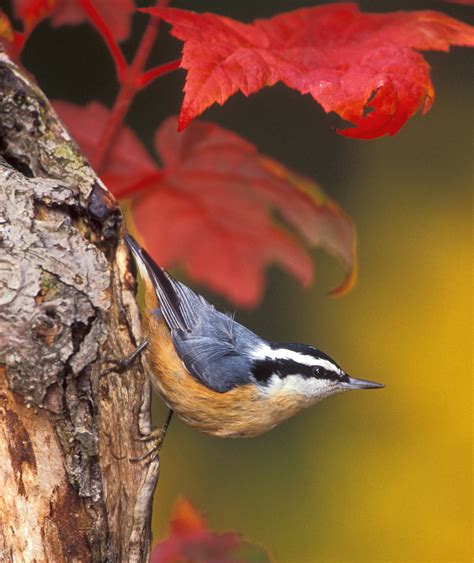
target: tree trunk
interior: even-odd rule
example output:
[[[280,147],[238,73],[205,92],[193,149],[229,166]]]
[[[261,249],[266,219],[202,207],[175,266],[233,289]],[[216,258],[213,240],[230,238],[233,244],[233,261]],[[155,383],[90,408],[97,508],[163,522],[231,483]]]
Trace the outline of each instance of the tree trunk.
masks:
[[[150,549],[151,502],[159,471],[159,462],[132,462],[146,451],[147,445],[136,439],[150,431],[150,387],[139,361],[124,373],[106,372],[112,358],[118,359],[130,354],[140,339],[139,315],[134,297],[135,281],[128,269],[128,254],[121,240],[123,229],[121,213],[114,199],[90,166],[31,77],[11,62],[0,46],[0,560],[6,562],[147,561]]]

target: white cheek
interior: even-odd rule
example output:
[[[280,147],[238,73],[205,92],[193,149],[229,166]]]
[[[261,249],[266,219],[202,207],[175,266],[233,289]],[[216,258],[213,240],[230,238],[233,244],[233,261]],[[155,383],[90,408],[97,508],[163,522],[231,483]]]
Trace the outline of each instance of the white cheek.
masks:
[[[307,400],[314,400],[321,399],[338,391],[338,386],[333,382],[315,378],[305,378],[298,375],[291,375],[281,378],[273,374],[269,381],[262,391],[265,395],[279,394],[280,393],[291,396],[299,396]]]

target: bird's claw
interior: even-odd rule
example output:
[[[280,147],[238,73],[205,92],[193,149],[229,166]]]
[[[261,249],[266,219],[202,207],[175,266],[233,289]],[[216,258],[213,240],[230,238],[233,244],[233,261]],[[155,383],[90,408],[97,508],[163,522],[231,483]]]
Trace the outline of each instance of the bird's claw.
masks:
[[[133,352],[127,357],[120,359],[110,359],[106,362],[114,365],[106,370],[100,375],[104,376],[112,372],[116,372],[120,373],[124,371],[129,368],[141,353],[148,344],[148,339],[146,339],[141,342]]]
[[[150,449],[142,455],[135,458],[129,458],[129,462],[136,463],[147,460],[151,463],[153,461],[158,457],[160,451],[163,444],[166,433],[166,429],[162,428],[152,430],[149,434],[147,434],[135,439],[137,441],[144,442],[148,442],[152,444]]]
[[[151,442],[152,444],[150,449],[142,455],[136,458],[130,458],[130,462],[137,463],[147,459],[150,463],[155,460],[158,456],[164,441],[170,423],[173,415],[173,410],[169,409],[165,422],[161,428],[155,429],[149,433],[136,438],[137,441],[146,442]]]
[[[143,435],[142,435],[137,438],[135,438],[135,441],[144,442],[152,442],[157,441],[161,439],[163,441],[165,433],[163,428],[156,428],[147,434]]]

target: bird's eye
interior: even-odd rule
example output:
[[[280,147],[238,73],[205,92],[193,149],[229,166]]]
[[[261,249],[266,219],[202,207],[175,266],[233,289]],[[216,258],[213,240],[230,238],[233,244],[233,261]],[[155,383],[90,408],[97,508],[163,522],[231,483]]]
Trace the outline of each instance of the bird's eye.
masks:
[[[313,376],[320,376],[321,372],[321,367],[317,366],[313,366],[312,368],[312,372]]]

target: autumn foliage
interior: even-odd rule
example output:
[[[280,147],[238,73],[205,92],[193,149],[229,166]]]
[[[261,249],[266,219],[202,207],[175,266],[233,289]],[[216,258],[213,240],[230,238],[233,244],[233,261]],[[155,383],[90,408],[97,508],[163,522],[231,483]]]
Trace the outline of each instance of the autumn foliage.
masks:
[[[320,246],[339,259],[346,271],[344,280],[332,293],[339,296],[351,288],[356,277],[355,236],[349,217],[314,183],[259,152],[250,142],[214,124],[194,120],[213,104],[222,104],[237,91],[249,95],[278,82],[314,98],[326,112],[337,114],[346,125],[336,130],[344,136],[367,139],[394,134],[420,109],[426,114],[435,99],[429,66],[419,51],[432,50],[447,51],[451,45],[473,45],[473,27],[434,11],[395,12],[379,14],[361,13],[355,3],[335,3],[291,11],[247,24],[220,15],[169,8],[166,1],[145,10],[150,19],[133,61],[127,62],[119,43],[129,37],[135,7],[132,0],[13,0],[13,15],[22,22],[23,30],[16,30],[7,16],[0,11],[0,34],[11,57],[18,58],[33,29],[47,17],[53,26],[89,22],[100,33],[114,61],[120,90],[111,110],[93,101],[83,107],[57,101],[56,108],[87,156],[116,197],[126,200],[130,226],[164,267],[181,266],[193,278],[242,306],[254,306],[263,296],[265,267],[277,263],[306,286],[312,281],[312,265],[308,247]],[[150,155],[132,130],[123,123],[136,93],[161,76],[179,68],[187,70],[180,118],[170,117],[155,131],[155,151],[161,165]],[[171,33],[183,43],[183,58],[146,70],[146,62],[157,37],[160,18],[171,24]]]
[[[189,563],[193,562],[240,563],[247,561],[253,561],[257,563],[270,563],[270,556],[261,548],[243,541],[237,533],[233,532],[219,533],[209,529],[203,517],[189,501],[181,498],[176,505],[171,519],[169,535],[165,540],[156,544],[152,552],[151,563]]]

